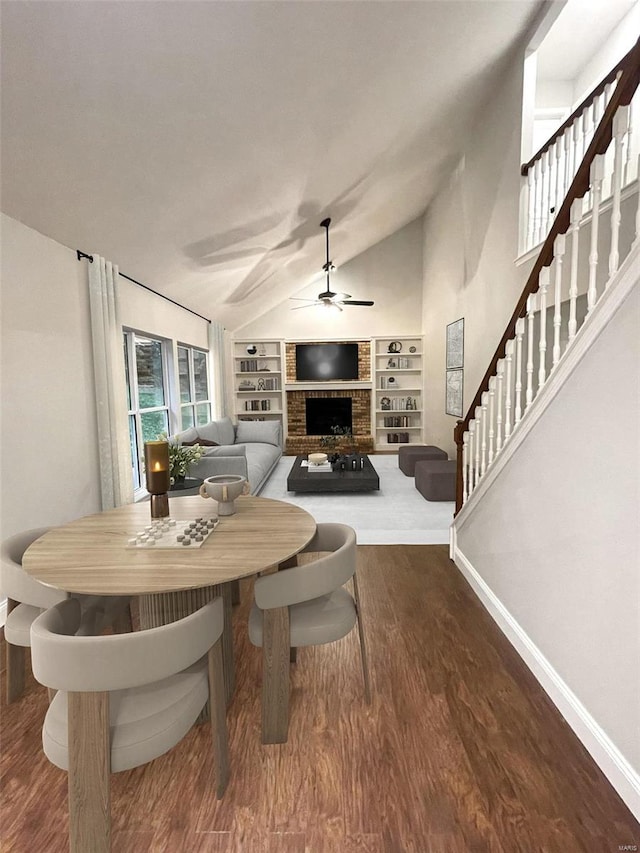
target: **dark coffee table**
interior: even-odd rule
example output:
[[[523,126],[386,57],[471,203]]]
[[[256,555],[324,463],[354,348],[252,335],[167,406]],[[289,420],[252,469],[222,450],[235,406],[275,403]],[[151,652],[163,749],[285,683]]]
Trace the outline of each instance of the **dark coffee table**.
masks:
[[[288,491],[305,492],[352,492],[371,491],[379,489],[379,477],[367,455],[362,455],[364,467],[358,470],[340,470],[329,472],[323,472],[309,473],[308,467],[302,467],[302,462],[307,460],[307,456],[297,456],[287,479],[287,487]]]

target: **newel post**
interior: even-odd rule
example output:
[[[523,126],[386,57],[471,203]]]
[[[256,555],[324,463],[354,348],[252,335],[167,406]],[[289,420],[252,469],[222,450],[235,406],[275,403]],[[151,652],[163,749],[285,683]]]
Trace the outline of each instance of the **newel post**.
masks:
[[[454,438],[457,450],[456,455],[456,488],[455,511],[454,516],[459,512],[463,504],[463,447],[464,421],[458,420],[454,432]]]

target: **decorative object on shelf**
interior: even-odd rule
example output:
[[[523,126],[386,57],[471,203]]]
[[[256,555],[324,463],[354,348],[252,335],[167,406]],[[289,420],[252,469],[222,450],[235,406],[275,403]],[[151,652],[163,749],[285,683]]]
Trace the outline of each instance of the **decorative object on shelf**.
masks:
[[[452,369],[463,368],[464,352],[464,317],[449,324],[446,326],[446,366],[447,370]]]
[[[238,390],[243,391],[251,391],[256,390],[256,386],[254,382],[244,379],[240,381]]]
[[[386,397],[382,397],[380,401],[380,406],[382,410],[390,410],[391,408],[391,402],[390,398]]]
[[[289,297],[295,301],[302,301],[309,304],[292,308],[293,311],[318,305],[328,308],[336,308],[341,312],[344,305],[361,306],[373,306],[375,302],[368,300],[364,301],[360,300],[353,300],[350,294],[333,292],[330,288],[330,273],[336,270],[329,256],[329,226],[331,222],[331,218],[326,218],[320,224],[321,227],[326,229],[326,261],[322,268],[326,274],[326,288],[324,292],[319,293],[317,299],[313,299],[294,297]]]
[[[446,370],[446,414],[461,418],[463,415],[463,369]]]
[[[413,345],[409,347],[409,352],[413,354],[415,354],[417,350],[416,351],[416,346],[413,346]]]
[[[266,356],[266,348],[264,344],[260,344],[259,346],[258,353],[259,356],[264,357]]]
[[[265,389],[265,382],[264,378],[259,378],[257,384],[257,390],[261,390],[264,391]]]
[[[392,376],[388,376],[390,377],[387,377],[387,382],[388,386],[395,386],[396,384],[396,378]]]
[[[397,360],[395,359],[389,359],[387,363],[387,369],[397,369]]]
[[[402,350],[402,343],[399,341],[391,341],[388,346],[388,353],[400,353]]]
[[[412,396],[407,396],[406,401],[406,409],[409,410],[416,410],[417,408],[417,400],[411,397]]]
[[[145,442],[144,447],[146,482],[147,491],[151,494],[150,502],[151,518],[162,518],[169,515],[169,509],[168,492],[170,484],[170,474],[169,445],[166,439]]]
[[[247,490],[248,484],[245,476],[228,474],[229,475],[219,475],[211,477],[205,479],[200,489],[200,495],[205,498],[212,498],[218,502],[218,516],[224,516],[233,515],[236,511],[234,500]]]
[[[257,346],[254,344],[250,344],[246,346],[246,350],[247,354],[251,355],[255,355],[258,351]]]

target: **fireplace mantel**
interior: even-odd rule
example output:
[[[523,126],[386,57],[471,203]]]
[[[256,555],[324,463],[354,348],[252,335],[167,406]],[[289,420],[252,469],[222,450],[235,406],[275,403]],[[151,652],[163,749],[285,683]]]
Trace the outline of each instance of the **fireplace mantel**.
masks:
[[[336,391],[349,390],[371,390],[373,386],[372,381],[357,381],[324,382],[319,381],[315,382],[303,382],[285,383],[285,391],[311,391],[332,390]]]

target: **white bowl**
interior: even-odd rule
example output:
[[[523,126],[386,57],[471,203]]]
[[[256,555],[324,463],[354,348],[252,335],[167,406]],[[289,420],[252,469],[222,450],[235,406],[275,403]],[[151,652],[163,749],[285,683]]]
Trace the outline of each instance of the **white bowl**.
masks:
[[[327,462],[328,457],[326,453],[318,452],[308,454],[308,460],[311,465],[320,465]]]

